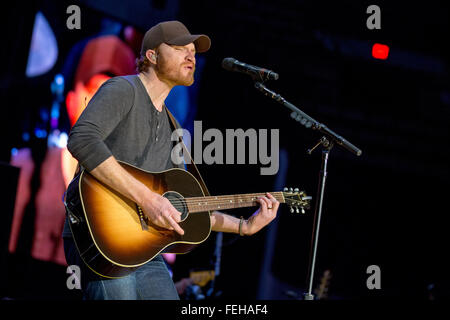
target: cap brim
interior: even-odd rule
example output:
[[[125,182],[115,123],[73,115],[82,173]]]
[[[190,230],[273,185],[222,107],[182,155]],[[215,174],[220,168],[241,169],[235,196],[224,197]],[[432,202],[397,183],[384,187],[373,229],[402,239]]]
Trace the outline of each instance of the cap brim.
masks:
[[[176,45],[182,45],[182,46],[186,45],[190,43],[194,43],[196,50],[197,53],[200,53],[208,51],[211,45],[211,41],[209,37],[205,35],[184,35],[173,39],[169,42],[167,42],[167,44]]]

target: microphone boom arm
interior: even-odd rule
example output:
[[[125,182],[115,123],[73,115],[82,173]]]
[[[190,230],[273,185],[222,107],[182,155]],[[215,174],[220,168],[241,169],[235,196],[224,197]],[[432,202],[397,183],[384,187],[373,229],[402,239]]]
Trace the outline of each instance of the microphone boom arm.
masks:
[[[307,128],[311,128],[320,132],[324,134],[337,144],[342,146],[359,157],[362,153],[362,151],[351,143],[339,135],[334,132],[325,125],[317,121],[302,111],[292,104],[287,101],[280,95],[268,89],[265,85],[260,82],[255,82],[255,87],[265,95],[271,98],[290,109],[292,111],[291,116],[293,119],[299,122]]]

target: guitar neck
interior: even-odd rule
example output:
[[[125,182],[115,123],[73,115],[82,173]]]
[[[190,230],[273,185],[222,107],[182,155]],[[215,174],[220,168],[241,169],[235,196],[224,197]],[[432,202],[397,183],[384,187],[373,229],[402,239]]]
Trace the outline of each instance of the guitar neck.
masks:
[[[258,198],[267,195],[264,193],[250,193],[248,194],[227,195],[217,196],[197,197],[185,198],[185,199],[189,212],[198,212],[220,210],[224,210],[237,208],[259,206]],[[271,192],[271,195],[275,198],[281,203],[285,203],[285,199],[282,192]]]

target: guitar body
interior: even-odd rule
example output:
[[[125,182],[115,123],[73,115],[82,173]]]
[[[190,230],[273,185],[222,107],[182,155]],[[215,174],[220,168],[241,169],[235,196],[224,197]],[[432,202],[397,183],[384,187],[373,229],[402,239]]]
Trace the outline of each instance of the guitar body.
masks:
[[[69,213],[69,222],[77,248],[84,262],[95,272],[105,277],[115,278],[125,276],[140,266],[146,263],[162,252],[181,253],[186,253],[208,238],[211,231],[210,215],[209,211],[189,213],[183,201],[184,197],[193,197],[204,196],[203,190],[197,180],[188,172],[178,168],[156,173],[148,172],[122,162],[119,163],[133,176],[153,191],[168,198],[172,203],[182,214],[182,221],[178,224],[185,231],[184,235],[154,225],[144,217],[135,203],[99,181],[86,171],[82,172],[78,180],[79,198],[68,201]]]

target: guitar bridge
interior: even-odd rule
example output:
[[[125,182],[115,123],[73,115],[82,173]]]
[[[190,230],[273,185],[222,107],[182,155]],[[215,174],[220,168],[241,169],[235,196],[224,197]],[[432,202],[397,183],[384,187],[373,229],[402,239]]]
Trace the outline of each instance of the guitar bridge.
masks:
[[[136,206],[138,213],[142,230],[144,231],[148,230],[148,226],[145,219],[144,214],[141,208],[137,205]]]

